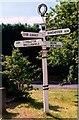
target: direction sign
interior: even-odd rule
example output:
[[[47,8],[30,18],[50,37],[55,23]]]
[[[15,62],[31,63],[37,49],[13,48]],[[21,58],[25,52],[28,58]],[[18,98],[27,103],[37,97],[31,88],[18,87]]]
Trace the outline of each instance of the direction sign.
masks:
[[[45,41],[43,45],[47,47],[48,47],[61,48],[62,46],[62,42],[50,41]]]
[[[43,43],[41,39],[38,39],[34,40],[25,40],[23,41],[23,45],[24,47],[28,47],[29,45],[29,47],[34,46],[42,46]]]
[[[36,39],[32,40],[27,40],[19,41],[15,41],[14,46],[17,47],[29,47],[38,46],[42,46],[43,44],[42,40],[40,39]]]
[[[23,47],[23,41],[15,41],[14,44],[15,47]]]
[[[21,33],[23,37],[28,38],[43,38],[42,34],[41,33],[29,32],[24,32],[22,31]]]
[[[68,28],[64,28],[66,29],[60,29],[56,30],[46,31],[46,36],[50,36],[57,35],[66,34],[70,33],[70,29]]]

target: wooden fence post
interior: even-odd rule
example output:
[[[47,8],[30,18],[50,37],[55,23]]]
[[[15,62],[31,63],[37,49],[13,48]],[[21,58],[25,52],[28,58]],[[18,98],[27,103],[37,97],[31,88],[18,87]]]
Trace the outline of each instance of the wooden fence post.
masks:
[[[6,91],[4,87],[0,87],[0,119],[6,111]]]

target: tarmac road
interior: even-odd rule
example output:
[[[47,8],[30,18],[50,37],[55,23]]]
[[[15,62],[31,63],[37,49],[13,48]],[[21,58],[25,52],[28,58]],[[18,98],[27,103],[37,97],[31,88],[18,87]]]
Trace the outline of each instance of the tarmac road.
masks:
[[[57,84],[49,84],[49,88],[52,89],[78,89],[78,84],[66,85],[62,85],[64,86]],[[44,86],[41,84],[32,84],[33,88],[42,88]]]

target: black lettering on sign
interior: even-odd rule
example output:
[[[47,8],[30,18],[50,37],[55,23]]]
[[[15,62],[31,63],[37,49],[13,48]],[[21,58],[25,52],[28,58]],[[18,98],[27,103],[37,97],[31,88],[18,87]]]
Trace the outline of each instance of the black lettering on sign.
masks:
[[[48,32],[48,34],[53,34],[62,33],[62,30],[55,30]]]
[[[57,31],[60,33],[62,33],[62,30],[59,30],[61,31]]]
[[[50,47],[54,47],[53,43],[52,45],[51,43]]]
[[[56,45],[54,46],[60,48],[62,46],[60,45]]]
[[[38,34],[28,34],[31,36],[38,36]]]
[[[50,44],[56,44],[56,42],[55,41],[51,41]]]
[[[64,30],[64,32],[69,32],[69,30]]]
[[[36,42],[36,40],[31,41],[34,42]]]
[[[53,32],[56,34],[57,33],[62,33],[62,30],[58,30]]]
[[[20,44],[20,42],[16,42],[16,44]]]
[[[28,46],[28,44],[23,44],[23,46]]]
[[[53,31],[49,32],[47,33],[49,34],[53,34]]]
[[[23,41],[23,43],[31,43],[30,39],[29,41]]]
[[[37,45],[37,43],[33,43],[30,45]]]
[[[28,33],[23,33],[23,36],[28,36]]]
[[[56,32],[57,31],[54,31],[54,35]]]

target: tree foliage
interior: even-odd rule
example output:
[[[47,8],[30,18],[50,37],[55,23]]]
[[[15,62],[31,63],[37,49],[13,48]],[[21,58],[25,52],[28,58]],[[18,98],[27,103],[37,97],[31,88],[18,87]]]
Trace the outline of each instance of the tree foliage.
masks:
[[[39,78],[39,71],[40,69],[30,63],[27,58],[22,56],[22,53],[20,53],[19,49],[14,49],[12,52],[12,56],[3,56],[3,60],[2,64],[4,67],[3,74],[7,75],[9,80],[10,81],[11,81],[17,86],[17,90],[19,90],[24,91],[29,89],[29,85],[34,81],[32,80]],[[23,86],[26,84],[26,87]]]
[[[23,40],[24,39],[21,34],[21,31],[30,32],[39,32],[39,28],[38,25],[34,25],[32,26],[25,24],[17,23],[19,24],[4,24],[0,25],[1,28],[2,26],[2,49],[3,47],[2,54],[5,55],[11,55],[12,49],[14,45],[14,42],[18,40]],[[23,53],[23,55],[25,51],[24,49]]]
[[[58,71],[58,67],[59,65],[59,71],[61,67],[63,69],[61,70],[62,74],[64,74],[64,70],[67,70],[64,68],[68,68],[67,74],[66,78],[67,76],[68,82],[71,77],[73,82],[76,78],[77,80],[78,58],[78,11],[77,13],[78,7],[77,2],[60,2],[60,5],[56,5],[55,8],[50,7],[51,11],[47,14],[46,15],[47,30],[57,29],[66,28],[70,28],[71,31],[70,34],[64,35],[60,35],[51,37],[47,37],[47,40],[52,41],[61,41],[63,45],[63,47],[58,49],[56,48],[50,48],[47,55],[48,59],[48,65],[53,68],[56,68],[57,68]],[[34,25],[31,27],[30,25],[24,24],[24,25],[20,23],[18,24],[13,24],[15,25],[7,24],[8,25],[2,24],[0,27],[2,26],[2,54],[5,55],[11,55],[12,49],[12,48],[14,45],[14,41],[19,40],[23,40],[24,38],[20,35],[21,31],[32,32],[39,32],[39,27],[38,25]],[[20,48],[20,49],[23,54],[23,56],[29,56],[28,59],[30,61],[34,64],[36,64],[41,67],[41,61],[38,61],[36,58],[37,55],[38,57],[38,53],[41,49],[41,47],[34,47],[32,48]],[[69,76],[68,74],[69,72]]]
[[[78,16],[77,11],[78,9],[77,2],[61,2],[60,5],[56,5],[55,9],[51,8],[51,12],[49,12],[46,16],[47,28],[48,30],[57,29],[66,28],[70,28],[71,31],[70,34],[65,35],[61,35],[50,37],[47,39],[54,41],[61,41],[63,45],[63,47],[59,49],[55,48],[50,48],[48,54],[48,62],[49,66],[54,66],[61,65],[65,67],[65,66],[69,66],[69,70],[68,81],[69,81],[70,78],[71,78],[73,79],[77,79],[77,70],[78,54]],[[71,74],[71,69],[73,70],[72,75],[73,73],[72,77],[70,75]],[[71,77],[69,78],[69,75]],[[76,67],[76,71],[75,69]]]

